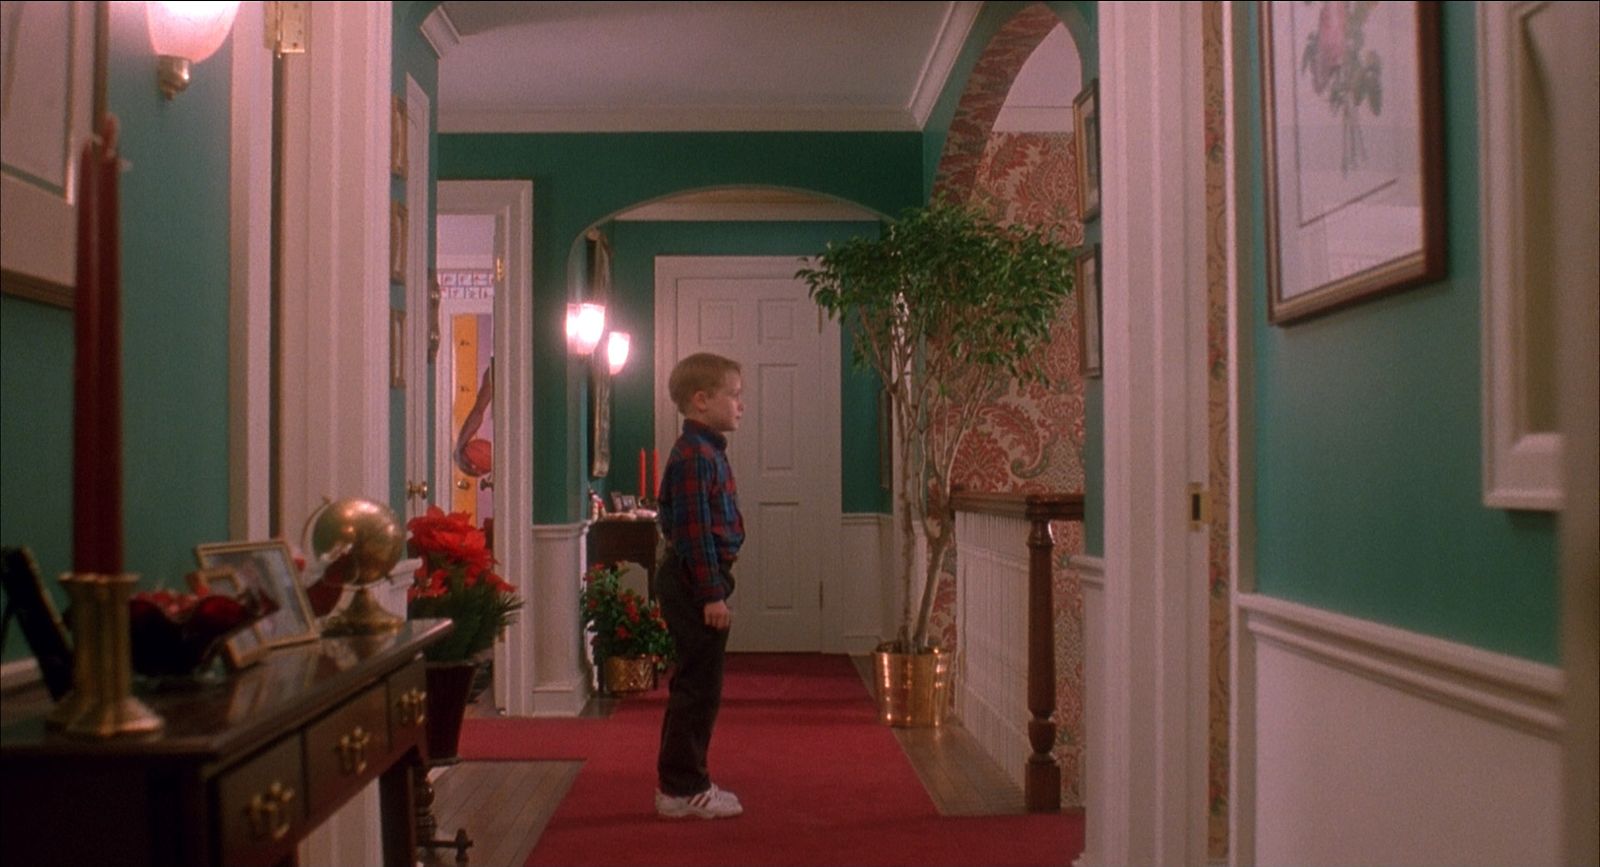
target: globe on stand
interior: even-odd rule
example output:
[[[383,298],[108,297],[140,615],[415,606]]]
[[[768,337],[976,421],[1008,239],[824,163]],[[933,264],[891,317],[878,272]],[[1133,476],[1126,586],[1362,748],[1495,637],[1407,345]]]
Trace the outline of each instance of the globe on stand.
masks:
[[[326,571],[338,566],[356,592],[345,610],[328,621],[323,628],[324,635],[373,635],[395,630],[404,620],[386,610],[372,597],[368,587],[386,579],[404,552],[405,533],[394,513],[384,504],[360,498],[344,498],[323,503],[307,521],[303,547]]]

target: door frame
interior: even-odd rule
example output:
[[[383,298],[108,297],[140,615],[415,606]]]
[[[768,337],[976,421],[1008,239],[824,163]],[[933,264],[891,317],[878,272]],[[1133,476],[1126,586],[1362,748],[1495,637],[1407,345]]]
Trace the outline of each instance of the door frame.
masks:
[[[409,73],[404,77],[406,106],[408,170],[405,185],[409,219],[404,307],[404,397],[405,433],[403,449],[403,476],[400,505],[408,518],[423,511],[440,484],[431,464],[429,444],[432,380],[429,372],[430,296],[435,287],[432,219],[432,206],[427,168],[430,164],[428,126],[432,106],[427,94]],[[430,493],[421,496],[421,505],[413,510],[411,486],[416,483],[427,483]]]
[[[533,379],[532,358],[534,342],[532,314],[533,184],[526,180],[478,181],[438,181],[436,213],[491,214],[497,217],[496,249],[505,251],[505,277],[497,282],[494,305],[495,464],[494,511],[496,518],[494,550],[501,574],[527,601],[553,598],[545,586],[559,571],[538,569],[533,550]],[[532,714],[540,633],[553,630],[552,619],[568,616],[569,612],[547,610],[545,606],[529,603],[506,631],[506,639],[494,645],[494,693],[500,709],[513,716]]]
[[[669,452],[679,433],[678,414],[667,389],[670,372],[679,357],[677,342],[677,280],[687,277],[709,277],[792,280],[797,270],[810,261],[797,256],[729,256],[655,256],[653,433],[656,447],[662,453]],[[823,315],[818,307],[819,321],[824,333],[824,349],[819,363],[827,385],[817,416],[821,434],[833,446],[824,452],[828,456],[823,485],[824,505],[820,519],[824,537],[815,545],[823,561],[819,564],[823,598],[837,601],[831,606],[824,602],[820,611],[820,651],[830,653],[847,652],[844,632],[847,625],[840,602],[851,597],[841,572],[840,551],[842,535],[842,430],[840,332],[837,322]]]

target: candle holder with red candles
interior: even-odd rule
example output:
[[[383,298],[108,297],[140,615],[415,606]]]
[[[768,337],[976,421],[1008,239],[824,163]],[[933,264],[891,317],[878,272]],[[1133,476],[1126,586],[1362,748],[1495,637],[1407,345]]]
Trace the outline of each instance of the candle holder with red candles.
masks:
[[[67,734],[100,738],[156,734],[164,729],[164,720],[132,694],[132,661],[129,600],[139,576],[123,571],[122,548],[120,314],[120,274],[117,125],[114,115],[103,115],[97,135],[84,146],[80,168],[74,314],[73,508],[73,570],[61,579],[72,601],[74,645],[74,687],[47,719],[48,725]]]

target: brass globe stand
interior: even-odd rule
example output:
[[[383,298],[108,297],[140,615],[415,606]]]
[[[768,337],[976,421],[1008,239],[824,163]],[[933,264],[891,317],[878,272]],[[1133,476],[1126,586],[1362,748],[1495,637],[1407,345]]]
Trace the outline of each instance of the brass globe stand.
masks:
[[[352,636],[381,634],[398,629],[404,623],[403,619],[382,608],[373,597],[366,585],[361,585],[356,590],[349,604],[344,611],[328,619],[323,627],[322,634],[330,636]]]

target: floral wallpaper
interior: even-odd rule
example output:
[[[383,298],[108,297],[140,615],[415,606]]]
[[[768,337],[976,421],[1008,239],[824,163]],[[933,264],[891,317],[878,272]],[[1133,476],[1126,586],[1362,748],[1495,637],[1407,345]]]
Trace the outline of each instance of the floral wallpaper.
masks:
[[[1084,388],[1079,369],[1077,309],[1074,296],[1065,303],[1043,358],[1048,382],[1019,387],[984,409],[978,427],[969,434],[958,453],[953,481],[969,490],[989,492],[1070,492],[1083,490]],[[970,200],[1008,222],[1060,226],[1061,237],[1072,247],[1083,243],[1083,227],[1077,211],[1076,163],[1071,134],[996,133],[990,136],[975,170]],[[1057,691],[1057,743],[1053,752],[1062,769],[1064,806],[1083,805],[1083,655],[1081,587],[1065,566],[1068,556],[1083,552],[1083,534],[1080,522],[1055,522],[1056,560],[1054,587]],[[954,562],[948,563],[937,590],[930,630],[946,647],[956,647]]]

